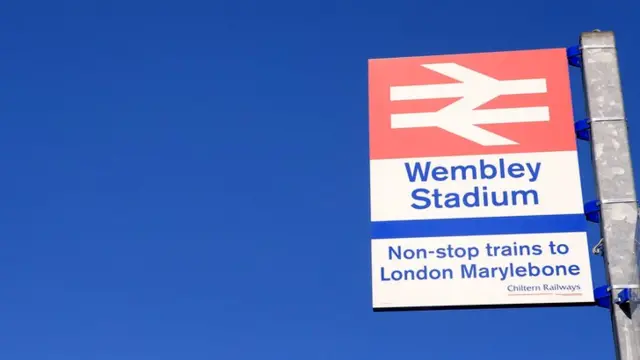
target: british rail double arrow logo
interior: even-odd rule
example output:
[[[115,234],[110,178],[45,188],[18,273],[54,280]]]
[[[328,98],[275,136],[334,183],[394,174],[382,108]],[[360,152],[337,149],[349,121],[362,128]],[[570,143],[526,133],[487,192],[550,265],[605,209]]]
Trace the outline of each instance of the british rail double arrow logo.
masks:
[[[427,127],[437,127],[478,144],[485,146],[516,145],[517,142],[481,128],[476,125],[537,122],[550,121],[549,108],[545,106],[490,109],[476,109],[480,106],[502,95],[514,95],[547,93],[546,79],[528,79],[498,80],[455,63],[423,64],[426,69],[437,72],[461,82],[450,84],[395,86],[390,86],[390,101],[404,101],[451,98],[461,98],[448,106],[435,112],[391,114],[391,129]]]

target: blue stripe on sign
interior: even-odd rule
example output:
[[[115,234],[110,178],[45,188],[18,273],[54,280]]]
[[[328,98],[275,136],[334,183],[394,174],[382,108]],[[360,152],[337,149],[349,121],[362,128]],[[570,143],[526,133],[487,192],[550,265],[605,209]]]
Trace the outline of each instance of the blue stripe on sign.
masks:
[[[462,236],[485,235],[517,234],[555,233],[562,232],[586,232],[586,220],[584,214],[569,214],[567,215],[549,215],[481,218],[444,219],[418,220],[384,221],[372,222],[372,239],[383,239],[419,237]]]

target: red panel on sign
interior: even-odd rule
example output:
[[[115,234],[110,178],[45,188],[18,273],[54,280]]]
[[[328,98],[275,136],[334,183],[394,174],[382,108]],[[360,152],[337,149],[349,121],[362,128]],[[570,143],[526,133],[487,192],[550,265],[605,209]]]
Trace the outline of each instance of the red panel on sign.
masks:
[[[568,68],[565,49],[536,50],[416,57],[369,60],[370,159],[382,159],[442,156],[559,151],[576,150]]]

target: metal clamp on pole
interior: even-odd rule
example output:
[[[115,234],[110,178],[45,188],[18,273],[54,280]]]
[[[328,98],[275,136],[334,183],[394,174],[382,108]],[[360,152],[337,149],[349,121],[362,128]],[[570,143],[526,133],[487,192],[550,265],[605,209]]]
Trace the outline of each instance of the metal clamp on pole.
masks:
[[[596,301],[596,305],[604,308],[611,309],[611,304],[612,302],[618,305],[622,306],[630,303],[634,296],[634,290],[637,291],[640,287],[640,286],[636,284],[628,285],[601,286],[594,289],[594,297]],[[615,299],[611,299],[611,296],[617,292]]]
[[[576,122],[575,127],[577,138],[590,141],[599,201],[585,203],[585,214],[589,220],[600,224],[602,241],[601,252],[605,260],[608,282],[613,285],[596,288],[594,292],[597,305],[611,309],[611,313],[617,360],[640,360],[640,309],[637,305],[639,276],[636,242],[636,227],[638,223],[638,207],[628,139],[626,119],[624,108],[615,40],[613,32],[583,32],[580,37],[580,46],[567,49],[567,54],[570,65],[581,67],[587,107],[587,119]]]
[[[575,45],[577,46],[572,46],[567,48],[567,58],[570,65],[578,68],[582,67],[582,51],[580,45]]]
[[[611,288],[617,290],[621,290],[617,294],[616,298],[614,300],[615,304],[622,305],[628,304],[632,300],[634,291],[640,288],[639,284],[627,284],[624,285],[611,286]]]
[[[601,218],[601,206],[604,204],[627,204],[636,203],[636,207],[638,203],[635,198],[628,198],[626,199],[608,199],[600,201],[601,200],[593,200],[588,202],[584,204],[584,211],[587,221],[595,223],[599,223]]]
[[[590,123],[589,119],[584,119],[582,120],[576,121],[574,124],[575,131],[577,138],[581,139],[582,140],[589,141],[590,139]]]

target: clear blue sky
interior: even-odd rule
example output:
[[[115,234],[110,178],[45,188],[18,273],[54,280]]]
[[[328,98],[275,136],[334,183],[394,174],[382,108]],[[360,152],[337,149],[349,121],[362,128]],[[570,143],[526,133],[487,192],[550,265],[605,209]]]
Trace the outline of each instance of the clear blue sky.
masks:
[[[638,1],[395,1],[238,1],[88,0],[50,1],[8,1],[0,3],[0,166],[2,170],[0,216],[0,358],[10,360],[191,360],[494,359],[614,359],[610,322],[606,309],[592,308],[375,313],[371,311],[369,226],[367,58],[569,46],[577,43],[580,32],[597,28],[616,31],[632,138],[638,139],[640,71],[634,66],[640,53],[637,43]],[[594,196],[587,145],[580,143],[585,198]],[[579,70],[572,70],[576,118],[585,116]],[[594,284],[603,284],[602,259],[593,256]],[[598,241],[597,225],[590,225],[591,244]],[[632,152],[640,162],[639,145]]]

